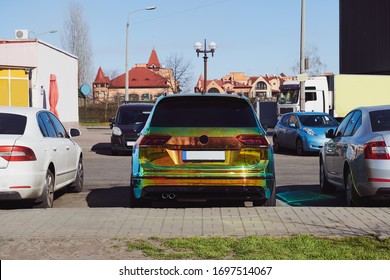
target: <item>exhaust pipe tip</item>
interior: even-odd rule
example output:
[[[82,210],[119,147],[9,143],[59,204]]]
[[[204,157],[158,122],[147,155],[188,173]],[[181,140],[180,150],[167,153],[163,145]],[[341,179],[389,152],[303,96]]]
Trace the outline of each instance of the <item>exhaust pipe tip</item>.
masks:
[[[168,198],[172,200],[173,199],[177,196],[173,193],[170,193],[168,196]]]
[[[170,196],[166,193],[163,193],[161,197],[163,198],[161,199],[166,199]]]

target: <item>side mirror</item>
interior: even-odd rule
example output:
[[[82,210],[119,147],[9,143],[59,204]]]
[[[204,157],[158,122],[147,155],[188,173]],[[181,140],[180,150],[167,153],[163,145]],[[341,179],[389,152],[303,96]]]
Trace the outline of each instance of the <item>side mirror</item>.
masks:
[[[75,128],[71,128],[69,132],[69,135],[72,137],[77,137],[81,135],[81,133],[79,129]]]
[[[327,138],[334,138],[334,129],[329,129],[331,130],[326,131],[325,136]]]
[[[295,123],[291,123],[290,122],[289,127],[293,128],[297,128],[296,124]]]

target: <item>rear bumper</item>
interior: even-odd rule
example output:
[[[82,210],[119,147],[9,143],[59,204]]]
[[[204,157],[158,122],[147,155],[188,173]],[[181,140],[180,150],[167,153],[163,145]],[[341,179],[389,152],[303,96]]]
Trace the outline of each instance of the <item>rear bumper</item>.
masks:
[[[373,200],[379,200],[390,201],[390,178],[389,174],[390,170],[390,160],[365,160],[363,164],[356,164],[353,169],[354,171],[354,179],[357,189],[358,194],[363,197],[366,197]]]
[[[39,197],[42,193],[46,173],[43,172],[37,173],[27,169],[22,172],[19,170],[12,171],[10,170],[0,170],[0,200],[12,200],[31,199],[35,199]]]
[[[374,199],[379,200],[381,200],[390,201],[390,187],[386,187],[388,188],[379,188],[375,194]]]
[[[5,191],[0,191],[0,200],[21,200],[22,198],[21,194],[19,192],[15,191],[3,192]]]
[[[253,201],[253,200],[265,202],[267,200],[266,196],[266,192],[264,188],[260,187],[232,187],[228,186],[222,187],[223,186],[216,187],[210,186],[196,187],[190,186],[170,187],[150,186],[142,189],[141,197],[145,199],[178,199],[176,200],[184,199],[188,199],[227,200],[248,200]]]
[[[262,201],[265,202],[275,190],[275,182],[274,178],[261,179],[257,178],[221,179],[223,178],[203,178],[199,179],[191,178],[132,178],[132,184],[135,198],[156,199],[160,199],[170,195],[177,199],[201,199],[242,200]]]

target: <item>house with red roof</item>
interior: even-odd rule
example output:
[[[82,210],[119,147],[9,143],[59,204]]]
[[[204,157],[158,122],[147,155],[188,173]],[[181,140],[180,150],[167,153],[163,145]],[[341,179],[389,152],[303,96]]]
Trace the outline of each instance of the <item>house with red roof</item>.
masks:
[[[223,93],[236,94],[241,94],[250,98],[258,97],[262,99],[276,99],[280,85],[284,83],[284,81],[294,79],[291,77],[286,77],[283,73],[278,76],[274,75],[256,76],[247,76],[242,72],[233,72],[219,79],[211,80],[207,80],[206,85],[206,91],[204,91],[204,79],[201,74],[195,87],[195,92]]]
[[[163,68],[160,63],[155,49],[153,49],[146,64],[136,64],[128,73],[128,85],[129,101],[147,101],[154,100],[159,96],[166,92],[168,94],[173,93],[173,86],[176,85],[172,69]],[[94,102],[111,101],[122,101],[125,99],[126,73],[121,74],[115,78],[111,79],[105,75],[101,67],[100,67],[93,83],[93,98]]]

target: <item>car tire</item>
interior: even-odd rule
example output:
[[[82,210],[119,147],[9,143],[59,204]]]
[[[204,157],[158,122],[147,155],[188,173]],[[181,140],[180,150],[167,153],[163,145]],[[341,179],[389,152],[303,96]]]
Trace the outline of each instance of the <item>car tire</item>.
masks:
[[[71,189],[76,192],[82,192],[83,189],[84,177],[83,161],[82,157],[80,157],[77,168],[77,172],[75,182],[72,184]]]
[[[299,156],[303,156],[305,153],[302,140],[299,137],[296,142],[296,154]]]
[[[53,173],[49,170],[47,170],[44,184],[42,193],[38,201],[40,202],[35,206],[38,208],[52,208],[54,203],[54,186],[55,178]]]
[[[325,171],[324,165],[322,157],[320,159],[319,177],[320,181],[320,189],[322,193],[331,193],[335,192],[336,188],[336,187],[330,184],[326,176]]]
[[[345,186],[346,200],[346,202],[347,206],[351,207],[356,206],[362,206],[363,204],[363,200],[358,194],[356,191],[356,189],[353,179],[351,171],[348,171],[348,173]]]
[[[277,136],[275,134],[273,137],[273,149],[275,153],[279,153],[281,150],[280,144]]]

